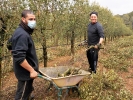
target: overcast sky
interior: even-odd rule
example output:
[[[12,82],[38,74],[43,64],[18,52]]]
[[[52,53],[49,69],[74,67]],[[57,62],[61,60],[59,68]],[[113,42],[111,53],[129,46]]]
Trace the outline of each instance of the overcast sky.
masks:
[[[133,11],[133,0],[88,0],[91,2],[89,3],[96,2],[101,6],[109,9],[111,10],[111,11],[114,15],[118,14],[122,15],[123,14],[129,13]]]

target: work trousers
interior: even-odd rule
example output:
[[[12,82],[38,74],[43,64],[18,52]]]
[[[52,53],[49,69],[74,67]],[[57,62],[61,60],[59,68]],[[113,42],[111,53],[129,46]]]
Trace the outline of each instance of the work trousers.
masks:
[[[99,49],[92,48],[86,51],[88,62],[90,66],[91,71],[95,73],[96,73],[97,65],[98,59],[98,55]]]
[[[33,85],[33,79],[26,81],[22,81],[18,80],[17,89],[15,97],[15,100],[29,100],[30,95],[31,93],[34,89],[32,85]]]

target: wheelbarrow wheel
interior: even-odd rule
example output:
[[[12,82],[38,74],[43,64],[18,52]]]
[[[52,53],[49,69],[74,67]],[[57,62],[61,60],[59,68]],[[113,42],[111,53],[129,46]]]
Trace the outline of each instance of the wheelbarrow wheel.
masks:
[[[52,89],[53,85],[51,81],[47,89],[46,88],[46,92],[47,92]]]
[[[78,91],[79,82],[76,86],[78,87],[75,87],[69,88],[68,94],[73,97],[78,97],[79,95],[79,89]]]

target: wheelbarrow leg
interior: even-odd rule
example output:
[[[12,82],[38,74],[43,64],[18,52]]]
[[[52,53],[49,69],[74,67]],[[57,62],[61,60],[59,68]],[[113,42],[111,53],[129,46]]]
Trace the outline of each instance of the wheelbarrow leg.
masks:
[[[65,89],[66,89],[66,95],[68,95],[68,87],[62,87],[62,88],[55,86],[58,92],[58,100],[60,100],[60,99],[62,96],[62,90]]]
[[[62,89],[60,88],[58,88],[58,100],[60,100],[60,99],[62,96]]]
[[[60,100],[60,99],[62,96],[62,90],[65,89],[66,89],[66,93],[63,100],[65,99],[66,95],[68,95],[68,93],[69,89],[67,87],[63,88],[61,88],[57,87],[58,93],[58,100]]]
[[[56,88],[58,91],[58,100],[60,100],[60,99],[62,96],[62,90],[65,89],[66,89],[66,93],[64,98],[65,100],[66,94],[67,96],[70,88],[72,88],[70,89],[75,88],[77,91],[79,95],[78,88],[78,86],[77,85],[75,86],[69,86],[60,88],[56,86]]]

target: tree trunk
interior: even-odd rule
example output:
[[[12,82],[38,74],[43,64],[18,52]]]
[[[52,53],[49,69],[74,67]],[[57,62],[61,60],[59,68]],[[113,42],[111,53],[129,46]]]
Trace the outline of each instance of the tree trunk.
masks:
[[[105,35],[105,42],[104,42],[106,46],[107,39]]]
[[[3,42],[1,39],[0,43],[0,97],[1,95],[2,83],[2,55],[3,49],[2,51],[3,47]],[[2,35],[0,35],[0,37],[2,40]]]
[[[2,56],[1,58],[2,47],[0,45],[0,99],[1,97],[2,84],[2,79],[1,81],[2,77]]]
[[[59,43],[58,39],[59,41],[59,36],[55,35],[54,39],[55,37],[54,45],[58,46],[58,41]]]
[[[87,33],[85,31],[84,36],[84,40],[87,40]]]
[[[3,48],[4,40],[4,36],[6,28],[6,25],[3,19],[4,18],[0,18],[0,19],[2,23],[2,30],[0,32],[0,96],[1,94],[2,81],[2,59],[3,55],[2,57],[3,52]]]
[[[69,36],[68,34],[66,39],[67,45],[69,44],[68,40],[69,42]]]
[[[43,45],[43,55],[44,63],[44,67],[47,67],[47,49],[46,45]]]
[[[41,33],[44,35],[43,36],[42,40],[43,39],[42,43],[43,53],[44,67],[47,67],[47,58],[48,60],[47,55],[47,49],[46,42],[46,38],[45,34],[43,34],[43,29],[41,29]]]
[[[72,58],[74,61],[75,51],[74,46],[75,40],[75,36],[74,31],[72,31],[71,40],[71,50]]]

